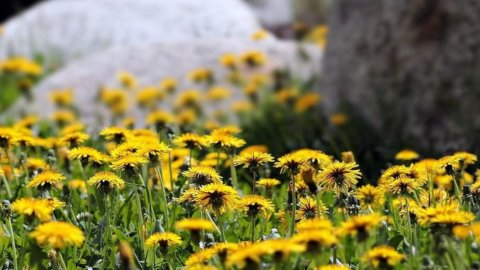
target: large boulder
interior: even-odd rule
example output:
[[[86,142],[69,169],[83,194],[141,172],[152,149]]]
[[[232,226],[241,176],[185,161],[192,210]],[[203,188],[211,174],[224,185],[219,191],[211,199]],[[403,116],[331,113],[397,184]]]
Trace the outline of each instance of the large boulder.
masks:
[[[273,27],[285,25],[293,23],[294,19],[294,9],[293,5],[292,0],[245,0],[245,2],[249,4],[263,25],[270,27]]]
[[[159,81],[167,77],[174,77],[180,82],[179,91],[199,86],[185,79],[187,73],[197,68],[209,68],[213,70],[218,85],[225,85],[228,70],[219,64],[219,57],[227,53],[237,54],[239,55],[248,51],[257,50],[262,52],[268,57],[267,64],[254,72],[269,73],[275,69],[287,68],[296,76],[307,78],[320,74],[322,53],[316,46],[311,45],[301,45],[291,42],[282,42],[271,40],[255,41],[235,40],[212,40],[208,41],[195,41],[161,44],[138,47],[111,48],[71,63],[47,78],[32,90],[33,102],[28,104],[26,100],[19,100],[10,111],[9,115],[17,115],[22,112],[38,113],[43,117],[47,116],[54,111],[54,107],[49,101],[49,92],[56,89],[70,88],[74,89],[75,105],[79,108],[82,119],[92,124],[99,108],[93,102],[101,85],[117,87],[116,74],[121,71],[127,71],[135,75],[142,86],[158,85]],[[240,100],[243,96],[242,91],[233,91],[232,100]],[[140,119],[138,112],[134,111],[131,114]],[[306,55],[310,56],[308,60],[304,59]]]
[[[337,110],[337,106],[348,108],[353,113],[367,120],[375,129],[380,138],[388,145],[399,147],[411,147],[428,152],[447,153],[452,150],[464,149],[476,152],[480,151],[480,142],[477,138],[480,131],[479,81],[480,21],[480,2],[476,0],[454,1],[416,1],[402,0],[394,1],[372,0],[338,0],[333,3],[329,25],[331,29],[325,59],[325,80],[326,104]],[[370,138],[373,132],[368,128]]]
[[[247,38],[260,27],[255,16],[248,6],[240,0],[210,0],[206,1],[192,0],[77,0],[54,0],[44,2],[11,19],[4,24],[4,32],[0,39],[0,59],[14,55],[20,55],[30,57],[41,55],[49,64],[61,65],[72,60],[111,46],[129,46],[142,45],[163,42],[172,42],[202,39],[235,38]]]

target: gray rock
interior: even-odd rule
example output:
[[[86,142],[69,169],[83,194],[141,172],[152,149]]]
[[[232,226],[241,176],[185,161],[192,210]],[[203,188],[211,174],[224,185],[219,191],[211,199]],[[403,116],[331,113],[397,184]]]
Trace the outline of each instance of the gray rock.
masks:
[[[260,27],[255,16],[248,6],[240,0],[210,0],[206,1],[192,0],[54,0],[41,3],[8,21],[4,25],[4,33],[0,40],[0,60],[10,55],[20,55],[30,57],[41,55],[49,64],[61,65],[75,59],[105,48],[115,46],[130,46],[143,45],[161,42],[172,42],[202,39],[229,38],[247,38]]]
[[[75,105],[79,108],[82,118],[89,123],[93,123],[97,108],[93,103],[99,86],[103,85],[113,87],[118,86],[115,75],[120,71],[127,71],[135,75],[142,86],[158,85],[159,81],[167,77],[174,77],[180,82],[179,90],[200,87],[185,79],[185,75],[194,69],[201,67],[210,68],[214,71],[216,79],[216,85],[225,85],[226,69],[218,63],[218,58],[226,53],[241,54],[251,50],[258,50],[264,52],[268,59],[268,63],[256,71],[260,73],[269,73],[278,68],[289,68],[294,75],[303,78],[310,78],[321,73],[321,59],[323,54],[316,46],[302,45],[302,51],[309,56],[309,60],[305,60],[299,53],[299,45],[292,42],[280,42],[272,40],[266,40],[258,42],[239,40],[211,40],[205,41],[181,42],[170,44],[160,44],[134,48],[130,47],[118,48],[111,48],[70,64],[48,77],[32,90],[34,102],[30,104],[23,100],[19,100],[10,111],[8,115],[16,115],[24,111],[32,113],[38,113],[44,118],[54,111],[54,107],[48,100],[50,91],[70,87],[74,89]],[[233,91],[232,100],[237,100],[243,97],[242,91]],[[131,111],[139,119],[138,111]],[[229,108],[229,103],[225,103],[223,108]],[[163,104],[168,108],[168,104]]]
[[[254,11],[261,22],[263,24],[271,27],[293,23],[294,19],[294,9],[293,5],[292,0],[245,0],[250,6]]]

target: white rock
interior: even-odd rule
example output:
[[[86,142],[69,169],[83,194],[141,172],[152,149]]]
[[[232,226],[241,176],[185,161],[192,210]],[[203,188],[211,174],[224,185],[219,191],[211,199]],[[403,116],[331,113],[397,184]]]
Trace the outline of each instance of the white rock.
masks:
[[[263,24],[267,26],[277,26],[281,25],[290,24],[294,21],[294,9],[293,5],[292,0],[245,0],[252,8],[261,22]]]
[[[227,53],[241,54],[251,50],[258,50],[266,54],[269,62],[256,72],[263,73],[269,73],[278,68],[288,68],[295,76],[306,79],[321,74],[321,60],[323,53],[314,45],[302,45],[302,51],[309,56],[309,60],[305,60],[299,53],[300,45],[292,42],[280,42],[272,40],[266,40],[258,42],[239,40],[212,40],[206,41],[181,42],[172,44],[160,44],[134,48],[129,47],[119,48],[113,48],[97,53],[68,65],[48,77],[32,90],[34,101],[31,105],[24,100],[18,101],[7,115],[17,115],[21,112],[38,113],[43,117],[50,115],[55,109],[49,101],[49,92],[56,89],[74,88],[75,104],[79,109],[83,119],[92,124],[98,108],[92,103],[100,85],[117,87],[116,75],[120,71],[127,71],[136,76],[142,86],[158,85],[159,81],[167,77],[176,78],[180,83],[179,90],[198,87],[184,78],[192,70],[200,67],[211,68],[214,72],[217,85],[225,85],[227,70],[218,63],[219,57]],[[238,100],[244,97],[241,90],[235,91],[231,100]],[[138,112],[131,112],[139,118]],[[227,103],[224,108],[229,108]]]
[[[4,58],[9,55],[19,55],[31,57],[37,55],[43,56],[45,60],[56,65],[62,64],[104,48],[115,46],[145,45],[160,42],[173,42],[200,39],[231,38],[247,38],[260,27],[255,16],[249,7],[240,0],[53,0],[39,4],[6,22],[4,26],[4,34],[0,38],[0,59]]]

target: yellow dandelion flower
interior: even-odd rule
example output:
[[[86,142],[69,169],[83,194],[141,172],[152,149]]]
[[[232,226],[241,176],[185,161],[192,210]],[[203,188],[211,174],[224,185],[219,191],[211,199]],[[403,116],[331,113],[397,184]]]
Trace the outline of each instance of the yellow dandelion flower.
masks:
[[[374,209],[383,205],[384,201],[385,201],[384,192],[381,188],[377,187],[368,184],[366,185],[361,187],[357,189],[356,194],[356,196],[360,203],[362,207],[362,208],[366,209],[370,207]]]
[[[274,159],[270,154],[261,152],[245,152],[235,157],[233,162],[235,166],[243,166],[243,168],[257,169],[257,168],[275,160]]]
[[[364,241],[369,237],[369,233],[375,228],[379,226],[381,222],[385,220],[385,218],[377,214],[372,214],[366,215],[353,216],[343,223],[340,229],[340,235],[351,235],[357,237],[358,241]]]
[[[267,61],[267,57],[263,52],[253,50],[255,51],[248,51],[241,55],[240,57],[242,62],[246,65],[250,67],[256,67],[264,65]]]
[[[222,179],[222,178],[213,168],[204,166],[192,166],[194,167],[190,167],[187,171],[183,172],[183,175],[192,183],[198,186],[203,186],[208,184],[217,183],[221,183]]]
[[[83,232],[77,227],[69,223],[58,221],[51,221],[53,222],[44,223],[36,227],[33,232],[30,233],[30,236],[35,239],[36,243],[41,246],[45,245],[51,247],[55,249],[59,249],[63,248],[67,246],[81,246],[85,240]]]
[[[180,236],[174,233],[170,232],[159,232],[152,235],[146,240],[145,245],[150,248],[158,247],[163,252],[167,252],[169,248],[178,245],[182,244],[182,241]]]
[[[145,157],[137,155],[126,155],[128,156],[121,157],[117,159],[112,161],[110,166],[112,169],[125,172],[128,175],[134,175],[141,166],[145,165],[149,162],[148,161]]]
[[[31,181],[27,183],[26,187],[29,188],[36,188],[42,190],[48,190],[52,187],[63,182],[66,179],[64,175],[59,172],[53,171],[44,171],[34,176]]]
[[[276,186],[281,184],[281,183],[278,179],[270,178],[262,178],[257,181],[257,186],[261,186],[267,188],[267,189],[272,188]]]
[[[238,57],[236,55],[229,53],[222,55],[219,59],[219,63],[225,67],[229,69],[234,70],[237,68],[239,61]]]
[[[403,196],[411,194],[416,190],[417,190],[421,187],[419,185],[420,183],[414,179],[407,177],[401,177],[399,178],[394,180],[387,185],[387,191],[395,195],[399,195]]]
[[[73,89],[63,89],[59,90],[55,90],[50,92],[49,95],[51,101],[56,105],[60,107],[64,106],[68,106],[72,104],[74,92]]]
[[[134,75],[126,71],[122,71],[117,74],[117,80],[122,86],[127,88],[128,89],[132,89],[136,87],[137,85],[137,81]]]
[[[88,192],[87,191],[86,182],[84,180],[78,179],[74,179],[68,182],[68,187],[73,190],[75,190],[73,189],[79,190],[84,193]]]
[[[22,198],[12,203],[12,210],[17,213],[26,216],[30,220],[36,218],[42,222],[50,221],[52,216],[52,212],[56,209],[49,203],[47,199]]]
[[[367,264],[371,265],[376,268],[378,267],[387,269],[395,266],[405,259],[405,256],[396,251],[393,247],[387,246],[378,246],[371,249],[365,253],[362,257],[362,261]]]
[[[256,31],[251,35],[251,39],[255,41],[263,40],[267,38],[269,35],[268,31],[264,30],[265,29],[261,29]]]
[[[416,152],[412,150],[408,149],[405,149],[400,151],[395,155],[395,159],[397,160],[408,161],[414,160],[419,158],[419,154]]]
[[[231,95],[231,90],[227,88],[218,86],[210,88],[207,92],[207,98],[212,101],[220,101],[229,98]]]
[[[312,219],[305,219],[300,221],[297,226],[297,230],[301,233],[311,231],[319,231],[324,230],[329,231],[333,233],[334,232],[334,228],[332,223],[330,220],[321,218],[316,218]]]
[[[74,133],[69,133],[64,135],[60,138],[59,139],[59,144],[63,146],[67,146],[72,148],[76,147],[82,143],[83,143],[89,139],[90,137],[89,135],[82,132],[72,132]]]
[[[238,202],[238,196],[237,191],[233,188],[229,186],[222,184],[208,184],[199,189],[195,196],[195,202],[197,206],[205,210],[212,212],[216,214],[222,214],[229,210],[234,209]]]
[[[307,160],[305,156],[303,154],[293,152],[295,153],[291,153],[281,156],[274,165],[274,167],[279,168],[280,168],[280,172],[283,173],[287,172],[293,174],[297,172],[299,170],[300,166],[304,164]]]
[[[119,177],[113,173],[108,171],[104,171],[102,172],[98,172],[94,175],[92,177],[91,176],[87,182],[88,186],[93,186],[100,189],[106,193],[115,188],[118,189],[123,189],[125,185],[125,182]]]
[[[188,219],[184,219],[176,222],[175,226],[177,230],[198,231],[206,230],[207,231],[214,231],[215,229],[214,224],[209,220],[198,218],[190,218]]]
[[[348,121],[349,120],[348,115],[347,115],[343,113],[337,113],[330,116],[330,123],[331,123],[336,126],[341,126],[345,125]]]
[[[337,192],[347,192],[351,188],[355,186],[361,177],[361,172],[357,169],[358,165],[355,163],[333,162],[325,167],[318,173],[317,178],[317,183],[323,187],[328,190],[333,190]]]
[[[312,219],[316,218],[320,216],[324,216],[327,212],[327,207],[321,202],[320,201],[318,205],[317,202],[314,198],[309,197],[304,197],[306,198],[300,198],[299,203],[299,207],[297,211],[296,212],[295,218],[297,222],[299,221]]]
[[[72,160],[80,160],[81,163],[84,167],[88,164],[92,164],[96,166],[99,166],[108,162],[109,161],[109,157],[105,154],[102,153],[94,148],[81,146],[73,149],[69,152],[69,159]]]
[[[174,92],[175,92],[176,89],[178,84],[177,80],[176,80],[173,78],[167,77],[160,82],[160,89],[165,92],[170,94]]]
[[[305,231],[294,235],[292,240],[296,243],[300,244],[305,245],[307,252],[318,252],[321,248],[332,247],[338,243],[338,239],[335,234],[332,234],[331,231],[325,230],[313,230],[309,231]]]
[[[103,137],[107,140],[109,141],[113,141],[117,143],[120,143],[127,140],[126,139],[130,136],[130,131],[122,127],[109,127],[102,130],[99,135]]]
[[[208,147],[208,143],[205,137],[195,133],[185,133],[180,135],[173,140],[173,143],[179,147],[185,147],[191,149],[192,149],[196,148],[201,149],[205,147]]]
[[[192,70],[188,75],[188,79],[194,82],[199,83],[203,82],[210,83],[212,82],[214,78],[213,75],[213,71],[209,69],[205,68],[197,68],[199,69]]]
[[[269,213],[273,212],[274,209],[273,204],[271,201],[261,196],[257,195],[249,195],[244,197],[240,200],[239,205],[240,209],[245,212],[248,216],[253,216],[262,215],[266,217]]]
[[[310,110],[316,106],[321,100],[321,96],[319,94],[315,93],[311,92],[313,93],[307,93],[301,96],[297,99],[295,103],[295,107],[294,107],[296,112],[305,112]]]

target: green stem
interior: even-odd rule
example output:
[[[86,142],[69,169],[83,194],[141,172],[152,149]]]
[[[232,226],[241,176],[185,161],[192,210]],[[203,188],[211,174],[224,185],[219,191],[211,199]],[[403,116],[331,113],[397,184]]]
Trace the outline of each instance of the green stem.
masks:
[[[292,175],[292,181],[291,179],[292,187],[291,193],[292,195],[292,203],[291,216],[291,220],[289,236],[292,237],[295,231],[295,223],[296,205],[296,190],[294,177]]]
[[[255,241],[255,215],[252,215],[251,220],[251,242],[254,243]]]
[[[18,259],[16,245],[14,235],[13,227],[11,222],[11,218],[9,217],[7,220],[8,226],[9,228],[12,245],[12,250],[13,262],[16,270],[17,268],[18,270],[18,263],[17,261]]]
[[[59,253],[61,252],[57,250],[58,257],[60,264],[61,267],[65,270],[67,270],[68,269],[61,253]]]
[[[230,170],[232,182],[233,187],[237,189],[238,189],[238,181],[235,167],[233,162],[233,158],[231,154],[229,156],[230,166]]]
[[[169,217],[168,206],[167,202],[166,189],[164,183],[163,176],[158,166],[156,166],[155,169],[160,181],[163,197],[163,204],[165,220],[165,223],[167,227],[168,230],[169,228]]]
[[[5,187],[7,194],[8,198],[10,199],[12,198],[12,194],[9,186],[8,180],[7,180],[5,175],[2,176],[2,181]]]

